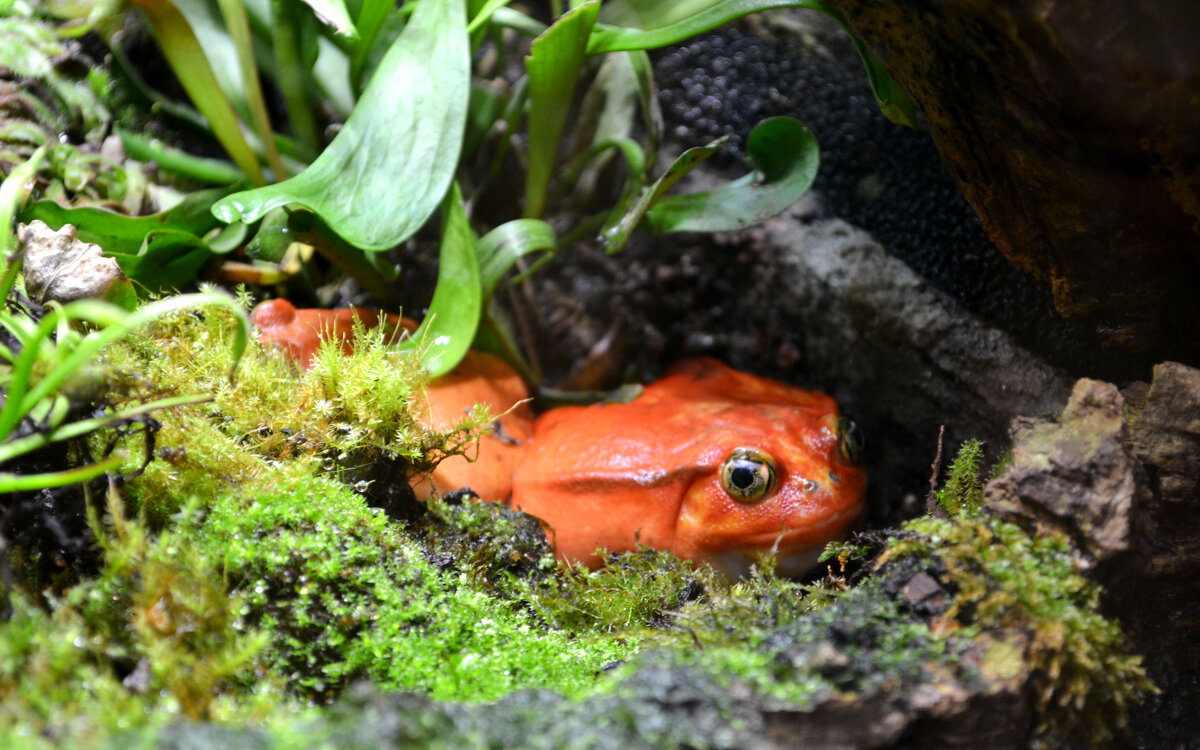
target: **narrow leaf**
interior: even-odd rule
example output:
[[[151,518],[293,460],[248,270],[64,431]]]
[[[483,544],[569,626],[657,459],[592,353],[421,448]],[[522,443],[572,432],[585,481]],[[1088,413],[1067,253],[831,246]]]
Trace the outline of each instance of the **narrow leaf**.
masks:
[[[303,0],[323,23],[333,28],[336,33],[350,39],[358,39],[358,33],[351,19],[343,0]]]
[[[205,117],[213,131],[231,157],[252,183],[263,184],[265,180],[258,162],[243,135],[236,115],[229,101],[222,92],[206,56],[187,20],[177,7],[168,0],[133,0],[144,12],[165,56],[191,100]]]
[[[478,258],[484,299],[491,296],[499,282],[518,259],[533,252],[546,251],[548,260],[557,248],[556,236],[552,227],[544,221],[533,219],[518,219],[500,225],[483,237],[476,246],[476,254]]]
[[[600,25],[596,28],[588,42],[587,53],[591,55],[635,49],[654,49],[677,43],[696,35],[715,28],[735,19],[753,13],[776,8],[807,8],[825,11],[825,4],[819,0],[724,0],[695,14],[665,26],[648,30]]]
[[[539,218],[544,211],[546,195],[565,120],[572,101],[585,53],[585,49],[599,10],[599,2],[592,0],[566,13],[531,44],[531,55],[525,59],[529,83],[529,126],[528,167],[524,213],[526,217]]]
[[[731,231],[758,224],[784,211],[803,195],[811,186],[817,172],[819,161],[819,150],[815,139],[802,123],[789,117],[775,117],[762,121],[752,132],[747,142],[747,149],[758,165],[758,170],[730,183],[704,192],[661,199],[650,211],[646,218],[647,227],[655,232],[694,231]]]
[[[295,202],[312,210],[351,245],[370,250],[389,249],[413,234],[432,214],[450,183],[457,163],[466,118],[469,84],[469,48],[463,0],[420,0],[407,26],[384,58],[348,121],[336,138],[308,169],[283,183],[229,196],[213,206],[213,214],[224,221],[253,222],[275,207]]]
[[[609,254],[614,254],[624,249],[632,233],[651,207],[672,187],[684,176],[714,153],[724,142],[727,138],[721,138],[702,147],[694,147],[681,154],[653,184],[641,191],[634,201],[620,203],[600,233],[600,240]]]
[[[455,367],[469,348],[478,327],[482,310],[482,289],[479,265],[475,250],[476,244],[457,184],[453,184],[443,203],[444,222],[439,259],[438,279],[429,311],[415,334],[401,345],[401,349],[417,349],[422,352],[423,366],[434,377],[447,373]]]

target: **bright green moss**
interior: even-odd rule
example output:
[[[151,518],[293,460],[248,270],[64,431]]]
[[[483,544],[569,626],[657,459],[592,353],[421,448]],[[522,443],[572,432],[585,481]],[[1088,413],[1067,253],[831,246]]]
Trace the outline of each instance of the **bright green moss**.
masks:
[[[262,628],[271,638],[263,663],[286,677],[293,690],[314,698],[333,697],[350,679],[368,678],[385,688],[418,690],[437,697],[471,701],[492,699],[521,687],[544,686],[570,694],[586,689],[602,666],[631,652],[632,644],[573,638],[570,634],[545,629],[534,617],[473,587],[466,572],[439,569],[427,561],[421,548],[404,534],[402,528],[348,490],[324,480],[300,480],[288,490],[219,501],[201,531],[201,543],[224,556],[225,575],[234,593],[246,597],[240,618],[243,627]]]

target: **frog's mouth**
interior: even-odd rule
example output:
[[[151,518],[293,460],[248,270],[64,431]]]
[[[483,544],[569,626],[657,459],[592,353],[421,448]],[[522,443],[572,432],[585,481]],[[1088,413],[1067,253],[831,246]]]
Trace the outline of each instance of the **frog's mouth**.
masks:
[[[857,507],[840,513],[835,513],[796,529],[761,533],[743,537],[737,546],[714,552],[707,557],[711,565],[733,579],[747,577],[752,566],[774,549],[776,558],[776,570],[779,575],[790,578],[799,577],[815,567],[827,542],[843,537],[847,530],[852,527],[862,513],[862,509]]]
[[[711,565],[732,580],[749,577],[753,565],[761,561],[764,555],[762,548],[747,549],[743,548],[729,550],[713,555],[708,561]],[[781,548],[776,557],[776,571],[779,576],[796,579],[815,567],[825,545],[797,547],[788,552]]]

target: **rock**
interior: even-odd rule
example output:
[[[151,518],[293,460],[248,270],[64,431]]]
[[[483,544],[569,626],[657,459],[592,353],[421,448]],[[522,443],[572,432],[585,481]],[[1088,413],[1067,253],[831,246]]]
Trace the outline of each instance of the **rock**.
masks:
[[[868,442],[868,459],[873,481],[929,465],[940,425],[947,425],[946,445],[951,446],[974,436],[996,447],[1005,445],[1008,425],[1016,414],[1048,414],[1057,409],[1069,390],[1070,379],[1014,343],[1007,334],[982,322],[893,257],[868,235],[836,219],[809,223],[785,216],[765,226],[764,240],[780,257],[781,305],[798,332],[798,348],[807,367],[822,374],[821,385],[838,398],[844,410],[863,425]]]
[[[1118,616],[1135,650],[1146,655],[1146,671],[1162,691],[1131,716],[1131,725],[1138,744],[1145,747],[1183,746],[1200,734],[1200,713],[1195,709],[1200,691],[1195,675],[1200,674],[1200,605],[1195,581],[1200,578],[1200,370],[1169,361],[1154,368],[1153,383],[1126,388],[1129,404],[1112,384],[1080,379],[1059,419],[1018,419],[1014,425],[1013,461],[1007,470],[984,488],[985,507],[1041,528],[1066,532],[1094,565],[1089,573],[1107,587],[1106,608]]]
[[[1071,537],[1090,563],[1107,561],[1132,547],[1132,510],[1137,492],[1136,461],[1125,444],[1124,400],[1114,385],[1083,378],[1076,383],[1066,407],[1057,420],[1019,418],[1013,425],[1012,462],[1000,476],[988,483],[984,491],[985,508],[1043,531],[1061,531]]]
[[[1190,4],[1169,0],[1110,0],[1098,6],[1086,0],[1013,0],[1001,3],[972,0],[942,0],[926,3],[831,0],[829,4],[876,51],[925,116],[940,153],[993,241],[1009,259],[1049,282],[1061,314],[1088,317],[1112,344],[1135,349],[1159,349],[1173,356],[1196,357],[1200,277],[1200,136],[1195,126],[1200,117],[1200,16]]]
[[[75,226],[68,224],[55,231],[38,219],[27,225],[19,225],[18,236],[24,248],[24,279],[27,293],[38,303],[49,301],[68,302],[81,299],[103,297],[116,282],[126,279],[115,259],[104,257],[101,246],[77,240]]]
[[[1146,466],[1156,495],[1164,504],[1189,504],[1194,512],[1200,502],[1200,371],[1174,362],[1166,362],[1155,367],[1153,383],[1146,395],[1146,404],[1139,417],[1133,422],[1132,435],[1133,450]]]
[[[1133,727],[1142,747],[1182,746],[1200,736],[1200,684],[1200,599],[1195,592],[1200,575],[1200,370],[1169,362],[1156,366],[1141,412],[1130,415],[1131,450],[1144,465],[1147,491],[1135,514],[1135,556],[1109,577],[1112,607],[1120,616],[1136,648],[1146,655],[1147,671],[1163,691],[1143,711],[1133,713]]]

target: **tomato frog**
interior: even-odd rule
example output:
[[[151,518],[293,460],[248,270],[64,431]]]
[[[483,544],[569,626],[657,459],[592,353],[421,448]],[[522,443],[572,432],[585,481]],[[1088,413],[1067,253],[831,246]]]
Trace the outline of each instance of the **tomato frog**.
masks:
[[[562,407],[532,417],[524,383],[506,363],[490,355],[472,351],[454,372],[433,381],[427,389],[428,425],[446,430],[478,401],[500,416],[494,430],[481,438],[476,461],[457,455],[442,462],[418,493],[444,493],[467,485],[485,501],[508,502],[542,520],[559,557],[596,567],[603,562],[596,550],[631,551],[641,544],[707,563],[733,577],[744,576],[759,557],[774,551],[779,573],[796,577],[814,566],[825,543],[843,538],[863,514],[866,477],[861,465],[862,440],[855,425],[841,416],[832,397],[738,371],[708,357],[680,362],[629,402]],[[280,344],[294,357],[308,349],[295,341],[295,329],[275,324],[260,306],[254,313],[263,340]],[[296,311],[305,313],[341,315],[343,311]],[[309,324],[304,330],[336,330]]]

